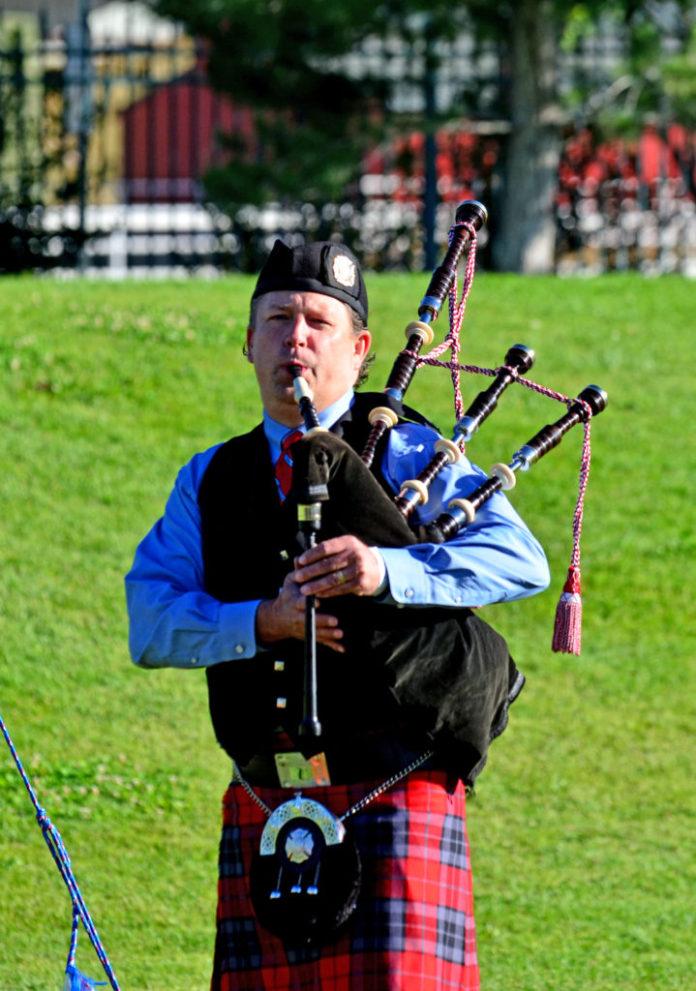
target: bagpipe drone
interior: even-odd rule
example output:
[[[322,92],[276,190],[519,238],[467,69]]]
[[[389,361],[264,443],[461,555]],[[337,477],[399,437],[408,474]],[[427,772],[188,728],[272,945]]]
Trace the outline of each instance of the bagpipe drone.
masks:
[[[313,546],[322,525],[322,507],[329,499],[328,479],[342,461],[350,461],[353,484],[357,476],[379,506],[379,514],[389,535],[389,546],[421,542],[442,543],[473,522],[480,507],[496,492],[513,488],[519,472],[525,472],[552,450],[572,427],[582,423],[584,431],[578,498],[573,521],[573,551],[567,578],[557,610],[552,650],[580,654],[581,638],[580,557],[579,543],[584,499],[589,474],[591,420],[605,409],[608,397],[602,388],[589,384],[575,397],[569,397],[524,378],[535,361],[534,351],[520,343],[510,347],[500,368],[492,369],[463,364],[459,360],[461,325],[475,270],[477,234],[488,217],[484,206],[476,201],[465,201],[458,206],[444,259],[434,272],[418,308],[418,319],[406,326],[407,345],[397,356],[382,394],[369,394],[374,403],[367,416],[372,427],[357,465],[358,456],[346,445],[320,427],[310,389],[297,368],[294,379],[295,395],[307,430],[304,442],[295,446],[295,493],[301,544],[305,547]],[[465,499],[454,499],[432,523],[411,528],[407,523],[417,506],[427,504],[429,485],[446,466],[460,460],[470,439],[495,408],[503,393],[513,382],[566,404],[567,412],[555,421],[545,425],[513,454],[509,464],[494,464],[490,476]],[[364,477],[373,464],[380,444],[404,414],[404,396],[419,365],[439,365],[450,370],[454,387],[456,422],[452,439],[441,437],[435,445],[435,456],[416,478],[406,481],[388,509],[383,494]],[[311,595],[306,603],[304,712],[298,735],[305,738],[318,738],[322,732],[318,714],[316,644],[314,625],[315,603]],[[461,394],[460,373],[464,371],[493,376],[493,382],[464,409]],[[447,300],[449,304],[450,328],[442,343],[424,355],[420,353],[434,341],[433,326]],[[345,528],[361,537],[364,502],[356,500],[360,508]],[[466,260],[461,296],[457,300],[457,269],[464,256]],[[410,698],[416,694],[401,687],[401,696]],[[379,533],[367,536],[379,544]],[[448,362],[439,357],[449,349]]]

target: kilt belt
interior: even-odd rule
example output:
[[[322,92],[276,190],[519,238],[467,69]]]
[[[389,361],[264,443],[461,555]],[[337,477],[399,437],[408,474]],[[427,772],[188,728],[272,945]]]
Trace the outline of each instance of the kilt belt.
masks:
[[[340,746],[327,746],[322,749],[328,771],[330,784],[344,785],[357,783],[379,777],[384,780],[399,772],[417,759],[431,744],[425,737],[419,747],[404,743],[390,735],[379,734],[365,735],[341,742]],[[250,785],[275,788],[284,785],[279,778],[277,757],[290,753],[289,738],[286,746],[280,746],[272,753],[256,754],[244,764],[237,762],[241,774]],[[421,768],[430,769],[436,766],[436,758],[431,757]],[[312,782],[302,781],[303,789],[315,787]]]

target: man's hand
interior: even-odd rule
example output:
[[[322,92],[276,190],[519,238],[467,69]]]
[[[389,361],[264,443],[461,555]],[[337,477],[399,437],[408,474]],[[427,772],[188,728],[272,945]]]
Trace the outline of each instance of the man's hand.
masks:
[[[346,535],[327,540],[306,551],[295,560],[295,571],[288,576],[297,584],[302,595],[315,595],[321,598],[327,598],[351,594],[370,597],[378,590],[383,578],[383,569],[375,552],[355,536]]]
[[[256,630],[258,642],[266,646],[277,641],[290,638],[304,640],[305,632],[305,611],[306,595],[301,593],[297,582],[293,580],[292,575],[288,575],[275,599],[262,601],[258,608],[256,616]],[[316,615],[316,636],[318,642],[340,653],[344,653],[345,649],[340,642],[344,632],[339,628],[337,617],[318,611]]]

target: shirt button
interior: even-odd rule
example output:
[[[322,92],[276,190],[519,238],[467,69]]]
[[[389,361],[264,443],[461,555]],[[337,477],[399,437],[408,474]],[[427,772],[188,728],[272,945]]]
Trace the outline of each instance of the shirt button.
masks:
[[[405,597],[409,599],[413,598],[414,594],[414,590],[411,588],[406,588],[405,591]]]
[[[199,658],[197,657],[191,657],[190,659],[190,663],[193,664],[198,664],[199,662]]]
[[[236,644],[234,649],[236,654],[240,655],[244,653],[244,645],[240,643]]]

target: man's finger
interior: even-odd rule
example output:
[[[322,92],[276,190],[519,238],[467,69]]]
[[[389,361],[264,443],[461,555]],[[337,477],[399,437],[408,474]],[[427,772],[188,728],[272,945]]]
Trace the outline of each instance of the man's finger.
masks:
[[[341,571],[349,567],[350,561],[349,557],[345,554],[327,556],[316,562],[305,566],[298,567],[292,574],[293,580],[302,585],[312,579],[324,576],[328,576]]]
[[[318,630],[326,631],[331,630],[336,636],[343,637],[343,631],[338,626],[338,619],[330,614],[324,614],[320,612],[316,612],[316,624]]]
[[[334,542],[330,540],[320,542],[313,547],[306,550],[296,558],[295,564],[303,567],[321,560],[334,553],[334,549],[330,545]]]
[[[296,564],[302,567],[306,565],[311,564],[333,555],[348,554],[355,551],[355,547],[362,543],[356,538],[350,535],[333,538],[319,543],[316,546],[305,551],[296,559]]]
[[[336,641],[323,640],[322,638],[318,637],[318,642],[324,646],[338,653],[343,654],[345,653],[345,648],[340,642]]]
[[[363,592],[356,577],[345,577],[340,580],[336,579],[336,572],[332,574],[308,583],[302,586],[300,590],[303,595],[315,595],[323,600],[329,598],[353,594],[362,594]]]
[[[330,591],[335,585],[332,575],[321,577],[305,583],[300,586],[300,592],[303,596],[316,595],[324,595]]]

